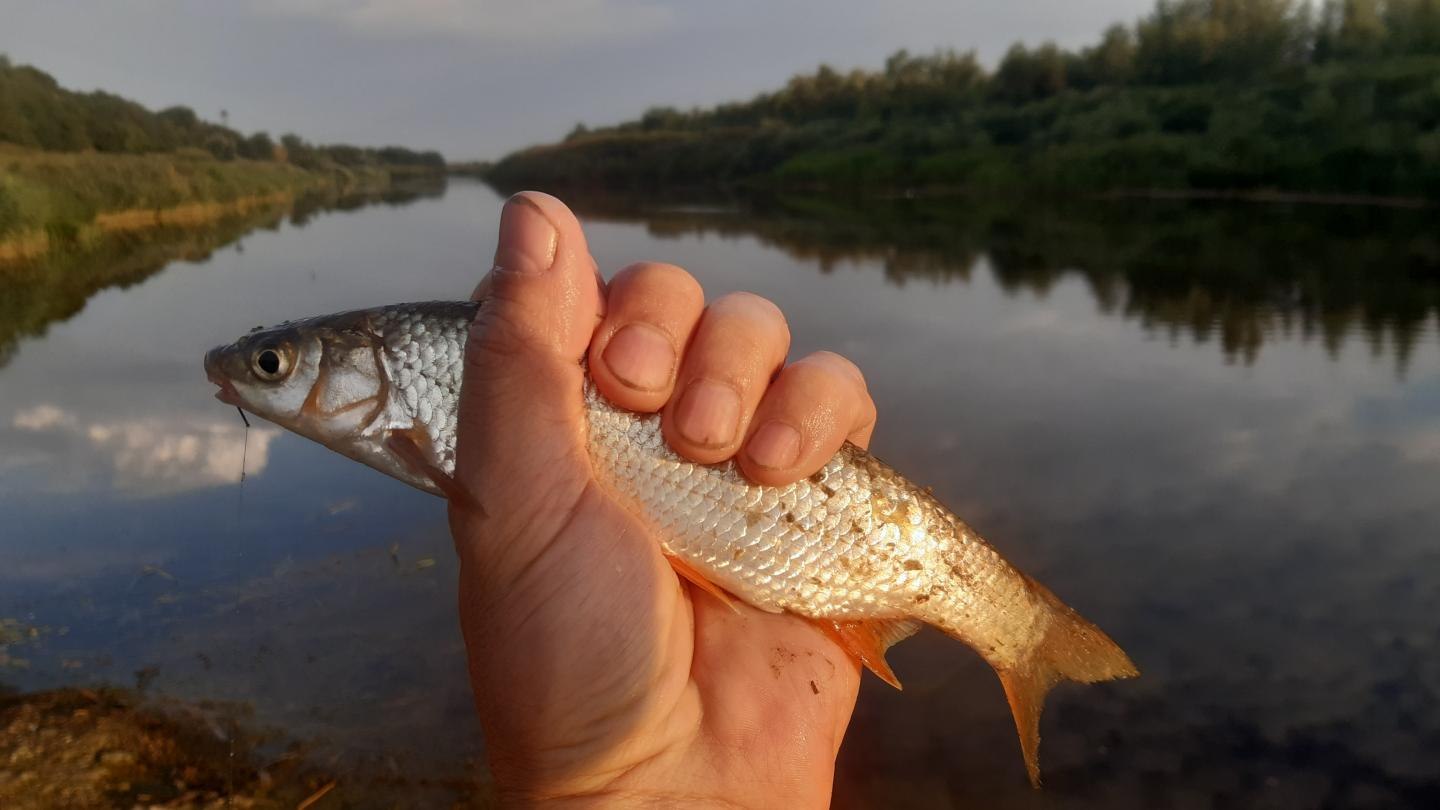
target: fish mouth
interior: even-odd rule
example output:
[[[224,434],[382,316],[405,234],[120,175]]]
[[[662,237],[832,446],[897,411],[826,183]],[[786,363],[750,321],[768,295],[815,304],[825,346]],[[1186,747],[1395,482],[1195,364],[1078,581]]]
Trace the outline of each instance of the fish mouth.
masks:
[[[223,403],[241,408],[242,404],[238,393],[229,379],[219,370],[221,346],[207,352],[204,358],[204,366],[208,380],[218,386],[219,390],[215,394],[215,398]]]

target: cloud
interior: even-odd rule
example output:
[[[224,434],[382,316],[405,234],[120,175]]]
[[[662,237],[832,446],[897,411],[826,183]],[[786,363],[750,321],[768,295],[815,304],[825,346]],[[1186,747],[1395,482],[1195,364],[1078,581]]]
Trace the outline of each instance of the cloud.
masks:
[[[625,38],[649,34],[669,28],[675,20],[671,8],[650,0],[553,0],[541,3],[507,2],[500,0],[260,0],[258,8],[262,13],[337,22],[349,28],[371,35],[392,34],[435,36],[485,42],[547,41],[580,41]]]

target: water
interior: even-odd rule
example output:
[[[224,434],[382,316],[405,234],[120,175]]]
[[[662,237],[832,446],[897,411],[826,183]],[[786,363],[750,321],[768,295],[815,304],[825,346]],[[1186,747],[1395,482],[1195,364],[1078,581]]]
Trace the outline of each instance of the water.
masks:
[[[711,295],[744,288],[773,298],[788,312],[798,354],[823,347],[849,354],[867,373],[882,416],[872,449],[939,495],[1008,555],[1121,641],[1145,673],[1137,682],[1059,689],[1048,706],[1042,750],[1047,789],[1029,790],[999,686],[985,664],[959,644],[927,632],[891,652],[904,694],[867,679],[837,776],[837,806],[1190,807],[1436,806],[1440,793],[1440,249],[1429,212],[1105,202],[1058,206],[954,200],[725,202],[688,205],[578,199],[597,260],[610,271],[638,258],[674,261],[696,272]],[[198,364],[203,350],[257,325],[356,306],[466,295],[488,264],[501,197],[482,185],[452,181],[445,195],[333,213],[209,241],[184,261],[116,273],[117,256],[76,268],[65,295],[31,283],[0,341],[0,613],[22,638],[0,647],[0,682],[21,690],[101,682],[143,687],[151,696],[234,702],[356,779],[402,776],[418,784],[466,784],[483,758],[453,613],[455,572],[440,502],[261,422],[246,434],[237,414],[215,402]]]

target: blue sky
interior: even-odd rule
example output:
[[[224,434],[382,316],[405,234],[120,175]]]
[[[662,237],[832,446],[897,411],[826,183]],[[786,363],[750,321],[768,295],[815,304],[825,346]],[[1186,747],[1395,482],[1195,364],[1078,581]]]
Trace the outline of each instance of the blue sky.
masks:
[[[243,130],[294,131],[311,140],[437,148],[453,159],[497,157],[512,148],[560,137],[576,123],[603,124],[633,117],[651,105],[693,106],[752,96],[823,62],[842,68],[876,66],[899,47],[926,53],[938,47],[973,48],[990,64],[1017,38],[1033,44],[1050,39],[1071,47],[1092,42],[1111,21],[1132,21],[1152,6],[1151,0],[970,0],[830,0],[742,0],[659,2],[648,0],[278,0],[130,0],[124,3],[0,0],[0,52],[50,72],[69,88],[110,90],[154,107],[185,104],[214,120],[226,108],[232,125]]]

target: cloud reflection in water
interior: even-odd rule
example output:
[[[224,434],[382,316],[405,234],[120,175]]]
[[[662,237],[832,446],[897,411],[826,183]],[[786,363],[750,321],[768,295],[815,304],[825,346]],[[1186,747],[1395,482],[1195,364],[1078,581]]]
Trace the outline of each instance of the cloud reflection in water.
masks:
[[[56,405],[45,403],[17,411],[10,422],[18,452],[0,463],[0,478],[10,478],[16,467],[34,471],[39,475],[14,477],[42,491],[72,491],[94,487],[94,476],[108,476],[110,487],[123,494],[135,496],[158,496],[238,482],[243,464],[248,475],[260,474],[268,464],[270,444],[281,432],[273,427],[254,426],[248,432],[242,423],[191,415],[123,420],[91,420]]]

